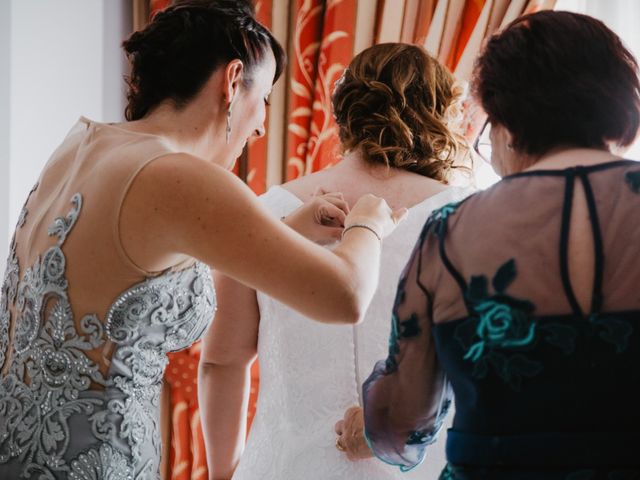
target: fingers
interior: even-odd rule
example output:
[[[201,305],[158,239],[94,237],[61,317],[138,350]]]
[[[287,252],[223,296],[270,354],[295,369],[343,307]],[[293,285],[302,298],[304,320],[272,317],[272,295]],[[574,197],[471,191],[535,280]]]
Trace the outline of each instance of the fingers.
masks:
[[[392,212],[391,217],[395,225],[397,225],[403,221],[407,218],[409,212],[408,209],[404,208],[400,208]]]
[[[371,457],[370,451],[363,434],[362,430],[351,432],[345,431],[337,437],[336,442],[338,449],[344,452],[349,460],[355,461]]]
[[[320,207],[318,211],[319,215],[319,222],[321,225],[332,226],[338,226],[342,227],[346,218],[346,215],[344,211],[338,207],[330,203],[326,203]]]
[[[313,196],[321,196],[326,194],[328,192],[322,187],[318,186],[315,190]]]
[[[345,214],[349,214],[349,205],[344,199],[341,193],[337,193],[335,194],[326,194],[321,197],[325,201],[334,205],[344,212]]]
[[[355,418],[361,412],[362,408],[358,406],[355,406],[351,407],[346,410],[344,416],[346,420],[347,418],[349,422],[353,422]]]
[[[364,428],[362,407],[357,406],[349,408],[345,411],[344,418],[335,424],[335,431],[338,436],[336,440],[336,448],[344,453],[350,461],[355,461],[371,457],[372,454],[364,437]]]
[[[320,186],[315,189],[313,196],[316,197],[320,197],[325,196],[338,198],[343,199],[343,194],[340,192],[331,191]]]

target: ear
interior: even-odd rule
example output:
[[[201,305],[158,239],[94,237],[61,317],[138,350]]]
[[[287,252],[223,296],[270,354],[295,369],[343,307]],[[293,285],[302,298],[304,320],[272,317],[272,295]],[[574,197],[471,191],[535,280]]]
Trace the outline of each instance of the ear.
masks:
[[[224,82],[223,87],[226,98],[225,99],[226,104],[225,107],[232,105],[238,93],[244,73],[244,66],[241,60],[237,59],[234,59],[226,65],[224,72]]]
[[[492,123],[491,130],[491,135],[499,141],[495,143],[499,143],[508,149],[513,151],[513,136],[511,132],[507,128],[503,126],[498,124],[494,125]]]
[[[514,140],[513,136],[511,132],[505,128],[504,131],[505,131],[506,143],[507,148],[512,151],[514,150]]]

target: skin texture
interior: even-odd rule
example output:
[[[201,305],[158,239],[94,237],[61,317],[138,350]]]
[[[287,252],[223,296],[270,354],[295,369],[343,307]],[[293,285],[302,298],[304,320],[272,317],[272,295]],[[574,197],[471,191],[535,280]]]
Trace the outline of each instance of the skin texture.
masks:
[[[343,449],[349,460],[354,461],[374,457],[364,438],[364,419],[362,407],[356,406],[348,409],[345,413],[343,419],[338,421],[335,426],[335,432],[337,435],[336,448]]]
[[[588,166],[615,160],[621,158],[607,149],[600,149],[577,148],[570,146],[563,146],[555,148],[541,156],[535,157],[516,151],[512,146],[512,134],[504,125],[492,125],[490,136],[492,147],[492,166],[498,175],[505,176],[524,171],[563,169],[579,165]],[[581,182],[576,182],[574,186],[573,206],[570,224],[569,237],[569,261],[570,281],[576,295],[576,299],[583,311],[589,311],[595,264],[593,239],[584,189]]]
[[[162,104],[144,119],[122,126],[132,130],[159,135],[184,153],[169,154],[150,163],[136,178],[123,204],[120,220],[121,241],[127,253],[139,267],[149,271],[160,271],[190,258],[200,259],[213,268],[255,288],[259,288],[317,320],[328,322],[353,323],[361,317],[375,288],[379,243],[372,233],[356,228],[332,254],[309,242],[266,213],[252,192],[228,171],[250,136],[264,135],[265,100],[270,90],[275,68],[273,57],[251,71],[250,87],[243,86],[242,78],[245,73],[238,59],[215,71],[200,93],[181,110],[168,103]],[[391,211],[384,201],[369,196],[355,206],[347,221],[368,223],[383,235],[391,231],[405,213]],[[225,140],[226,116],[230,104],[232,108],[232,133],[228,145]],[[317,218],[319,203],[307,207],[306,217]],[[308,278],[307,271],[315,271],[315,276]],[[315,224],[316,229],[323,230],[326,226]],[[285,267],[284,256],[291,262]]]

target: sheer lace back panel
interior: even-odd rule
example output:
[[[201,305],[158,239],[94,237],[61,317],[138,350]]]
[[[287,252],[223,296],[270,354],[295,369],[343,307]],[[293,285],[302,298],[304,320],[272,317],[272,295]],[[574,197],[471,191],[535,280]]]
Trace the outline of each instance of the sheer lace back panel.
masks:
[[[579,167],[558,171],[532,171],[508,177],[490,189],[436,212],[428,221],[398,288],[389,357],[378,365],[364,387],[367,410],[367,432],[376,452],[388,461],[408,468],[421,460],[427,445],[438,432],[441,415],[450,401],[444,374],[455,391],[456,413],[447,451],[450,461],[472,464],[476,461],[543,465],[546,460],[557,465],[583,462],[630,462],[628,433],[639,431],[640,341],[640,296],[636,290],[640,282],[640,224],[634,220],[640,207],[640,163],[621,161],[589,167]],[[511,447],[502,447],[498,436],[539,435],[535,455],[509,457],[517,442],[511,437]],[[476,454],[461,446],[472,435],[492,435],[492,440],[479,445],[500,445],[492,451],[476,447]],[[581,433],[579,440],[568,436]]]
[[[49,161],[22,212],[11,247],[0,303],[0,476],[48,478],[157,478],[160,452],[158,425],[160,387],[168,352],[184,348],[200,337],[213,315],[215,300],[209,268],[199,263],[165,272],[146,272],[137,267],[121,249],[118,228],[120,206],[135,175],[153,159],[170,151],[157,137],[132,134],[113,126],[98,124],[81,119]]]

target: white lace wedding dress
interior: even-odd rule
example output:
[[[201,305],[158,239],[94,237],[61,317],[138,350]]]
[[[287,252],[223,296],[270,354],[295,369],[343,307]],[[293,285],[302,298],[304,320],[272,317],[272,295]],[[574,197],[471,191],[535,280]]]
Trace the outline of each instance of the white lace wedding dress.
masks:
[[[361,385],[371,372],[375,361],[386,358],[392,306],[400,273],[407,262],[425,221],[432,210],[465,197],[470,191],[452,187],[411,208],[409,216],[390,237],[384,240],[379,288],[362,324],[353,327],[321,324],[301,315],[266,295],[258,294],[261,319],[259,330],[260,390],[257,409],[245,451],[232,480],[342,480],[437,479],[445,463],[444,450],[444,435],[428,449],[423,464],[406,473],[375,458],[354,462],[349,461],[335,446],[334,424],[341,419],[347,408],[361,404]],[[282,187],[274,187],[261,197],[264,204],[278,217],[286,215],[301,205],[302,201]]]

